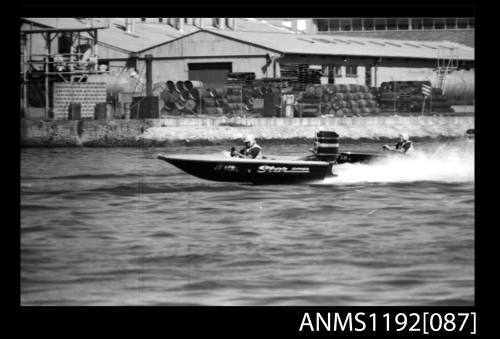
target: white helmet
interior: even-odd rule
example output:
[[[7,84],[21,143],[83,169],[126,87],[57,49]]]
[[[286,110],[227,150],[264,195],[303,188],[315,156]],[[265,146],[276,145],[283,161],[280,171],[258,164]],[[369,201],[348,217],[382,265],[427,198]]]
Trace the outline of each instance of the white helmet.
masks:
[[[255,142],[255,139],[253,135],[247,135],[244,140],[244,144],[245,143],[249,142],[252,146]]]
[[[404,141],[408,141],[409,139],[409,137],[407,133],[401,133],[399,137],[403,139]]]

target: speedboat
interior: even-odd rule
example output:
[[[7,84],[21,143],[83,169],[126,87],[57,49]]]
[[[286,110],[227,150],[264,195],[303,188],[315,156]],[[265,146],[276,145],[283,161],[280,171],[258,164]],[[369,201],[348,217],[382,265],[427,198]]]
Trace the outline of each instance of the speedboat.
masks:
[[[183,154],[169,155],[158,154],[157,158],[163,160],[192,175],[207,180],[227,182],[252,183],[273,183],[280,184],[322,180],[326,177],[335,176],[332,170],[333,166],[344,163],[365,163],[388,155],[375,153],[339,152],[338,134],[332,131],[319,131],[316,135],[315,147],[311,150],[313,154],[301,157],[267,156],[258,159],[231,157],[230,152],[225,151],[219,154],[207,155],[187,155]]]

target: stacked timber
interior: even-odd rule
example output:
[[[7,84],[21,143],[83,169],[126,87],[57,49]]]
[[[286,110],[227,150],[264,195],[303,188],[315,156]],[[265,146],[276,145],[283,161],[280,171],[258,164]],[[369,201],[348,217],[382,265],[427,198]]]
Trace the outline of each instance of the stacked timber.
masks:
[[[252,83],[255,79],[255,73],[251,72],[230,72],[232,73],[227,73],[227,84],[234,85],[251,85]]]
[[[291,80],[289,81],[294,90],[299,91],[303,91],[308,84],[320,84],[320,80],[322,71],[319,69],[311,69],[308,64],[285,64],[280,66],[280,70],[281,76]]]

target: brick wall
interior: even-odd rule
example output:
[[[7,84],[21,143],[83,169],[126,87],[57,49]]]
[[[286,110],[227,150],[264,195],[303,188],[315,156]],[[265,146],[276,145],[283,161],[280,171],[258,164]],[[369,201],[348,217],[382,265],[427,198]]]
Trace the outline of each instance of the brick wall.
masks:
[[[81,118],[94,118],[95,104],[106,102],[106,82],[91,82],[89,83],[55,83],[53,92],[54,114],[54,119],[59,120],[63,120],[68,119],[68,110],[70,103],[81,103]]]

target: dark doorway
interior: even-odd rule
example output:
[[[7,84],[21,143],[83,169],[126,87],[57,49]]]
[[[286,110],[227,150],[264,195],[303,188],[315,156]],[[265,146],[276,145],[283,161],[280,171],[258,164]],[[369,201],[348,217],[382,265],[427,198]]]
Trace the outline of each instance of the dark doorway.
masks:
[[[188,63],[189,76],[189,80],[197,80],[202,81],[205,87],[223,87],[227,80],[227,73],[232,72],[232,63],[228,62],[228,63]]]
[[[372,78],[371,74],[372,66],[370,65],[366,65],[365,68],[365,85],[370,86],[372,85]]]

